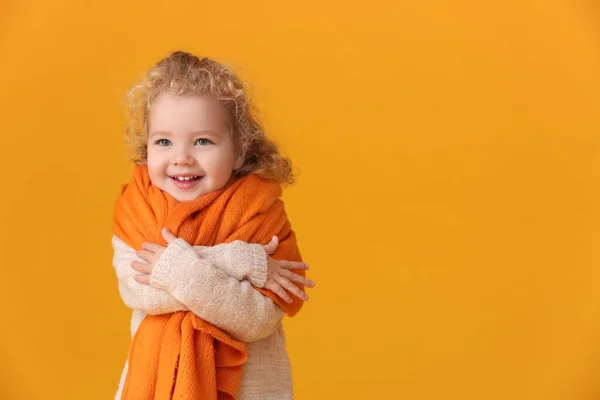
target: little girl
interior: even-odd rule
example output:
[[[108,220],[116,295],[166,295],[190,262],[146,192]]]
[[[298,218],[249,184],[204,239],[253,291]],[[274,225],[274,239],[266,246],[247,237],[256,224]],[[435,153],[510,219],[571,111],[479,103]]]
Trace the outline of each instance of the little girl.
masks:
[[[275,145],[267,139],[253,113],[243,85],[225,66],[206,58],[200,59],[188,53],[174,52],[148,71],[144,81],[130,90],[132,119],[128,137],[135,150],[136,164],[132,181],[123,186],[115,207],[113,246],[113,262],[119,281],[119,291],[126,305],[133,309],[131,324],[132,345],[115,399],[292,399],[291,373],[281,320],[284,314],[295,315],[308,298],[303,287],[313,287],[315,283],[303,276],[307,266],[303,264],[280,198],[282,185],[292,181],[290,162],[280,156]]]

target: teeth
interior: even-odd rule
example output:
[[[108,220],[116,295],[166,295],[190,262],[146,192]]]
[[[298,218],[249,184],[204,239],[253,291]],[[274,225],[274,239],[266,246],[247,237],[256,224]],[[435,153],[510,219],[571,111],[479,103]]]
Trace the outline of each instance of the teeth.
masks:
[[[197,177],[194,176],[192,177],[176,177],[174,178],[180,181],[188,181],[193,179]]]

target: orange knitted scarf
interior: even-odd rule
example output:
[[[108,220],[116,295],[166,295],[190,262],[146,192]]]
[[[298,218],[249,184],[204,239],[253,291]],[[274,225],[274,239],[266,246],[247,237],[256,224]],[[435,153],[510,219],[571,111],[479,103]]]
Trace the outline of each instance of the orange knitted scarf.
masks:
[[[221,190],[209,193],[193,201],[179,203],[171,196],[152,185],[145,166],[136,166],[131,183],[124,185],[114,207],[114,234],[138,251],[145,241],[166,245],[160,231],[164,227],[190,244],[208,246],[240,240],[250,243],[267,244],[273,235],[277,235],[281,242],[272,258],[301,262],[301,257],[281,200],[281,187],[253,174],[234,181]],[[190,312],[182,312],[145,317],[133,339],[129,353],[128,370],[122,396],[122,400],[164,400],[168,399],[189,400],[235,399],[241,379],[242,368],[248,354],[245,343],[232,339],[224,332]],[[302,301],[294,297],[294,303],[287,304],[269,290],[256,288],[283,308],[288,315],[294,315],[302,307]]]

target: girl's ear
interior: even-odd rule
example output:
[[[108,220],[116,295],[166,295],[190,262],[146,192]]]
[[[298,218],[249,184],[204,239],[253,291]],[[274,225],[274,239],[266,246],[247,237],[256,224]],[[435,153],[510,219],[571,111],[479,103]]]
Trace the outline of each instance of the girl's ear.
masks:
[[[236,158],[234,165],[234,170],[238,170],[239,169],[244,165],[246,154],[246,150],[243,150]]]

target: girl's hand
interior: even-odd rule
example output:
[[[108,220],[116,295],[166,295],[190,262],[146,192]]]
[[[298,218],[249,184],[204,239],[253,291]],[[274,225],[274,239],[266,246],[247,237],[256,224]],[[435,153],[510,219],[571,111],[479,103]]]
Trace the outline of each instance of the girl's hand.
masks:
[[[305,263],[273,259],[269,255],[274,253],[279,244],[277,236],[273,236],[271,242],[263,247],[267,255],[268,267],[267,280],[263,288],[268,289],[288,303],[292,303],[292,299],[286,290],[300,299],[305,301],[309,299],[308,295],[301,290],[291,282],[300,284],[307,287],[314,287],[316,283],[298,274],[291,271],[294,270],[306,270],[310,267]]]
[[[150,243],[143,243],[142,247],[143,249],[136,252],[136,255],[147,262],[143,263],[134,260],[131,263],[131,267],[139,273],[134,276],[134,280],[139,283],[144,284],[148,284],[150,281],[150,276],[154,268],[156,263],[166,248],[158,244]],[[171,232],[164,228],[162,231],[162,235],[168,244],[177,239]]]

